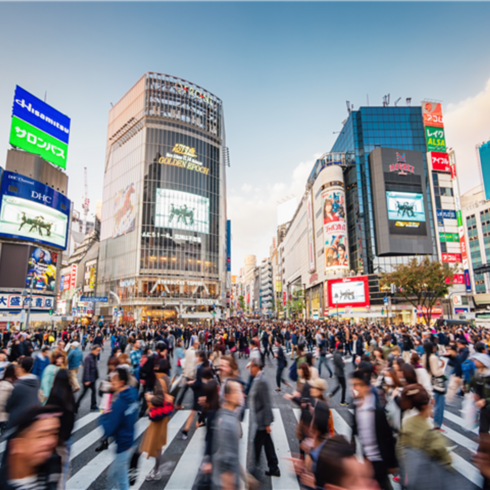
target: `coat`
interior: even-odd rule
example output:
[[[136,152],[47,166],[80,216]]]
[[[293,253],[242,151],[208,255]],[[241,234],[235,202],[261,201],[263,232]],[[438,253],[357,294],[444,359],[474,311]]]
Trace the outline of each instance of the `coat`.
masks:
[[[258,430],[265,430],[266,427],[271,425],[273,421],[273,414],[271,404],[269,387],[262,370],[255,378],[253,382],[253,395],[252,393],[255,418]]]
[[[59,370],[59,367],[54,365],[55,364],[51,364],[44,370],[41,382],[41,389],[44,399],[45,403],[50,394],[54,381],[56,375]]]
[[[375,405],[374,416],[376,441],[383,461],[387,469],[391,469],[399,467],[395,452],[395,441],[392,430],[388,422],[385,410],[381,405],[377,396],[374,393],[375,401]],[[357,424],[357,407],[354,403],[354,415],[352,435],[352,441],[356,440],[355,436],[359,435]]]
[[[8,415],[6,411],[6,406],[9,399],[14,389],[14,385],[10,381],[6,380],[2,380],[0,383],[0,423],[8,421]]]
[[[11,428],[15,426],[27,410],[33,406],[40,404],[38,393],[39,391],[39,381],[37,377],[31,374],[27,374],[16,381],[12,394],[6,404],[5,411],[9,414],[9,418],[7,428]]]
[[[98,378],[97,358],[91,353],[86,356],[84,363],[83,378],[83,383],[89,382],[90,383],[94,383]]]

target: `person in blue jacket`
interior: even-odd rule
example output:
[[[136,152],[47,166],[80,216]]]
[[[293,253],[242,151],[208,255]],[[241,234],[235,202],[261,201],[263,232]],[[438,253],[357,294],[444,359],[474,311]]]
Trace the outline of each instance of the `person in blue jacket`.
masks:
[[[114,391],[113,400],[111,404],[110,409],[103,413],[100,420],[103,428],[105,438],[114,437],[117,448],[116,456],[109,470],[108,479],[108,489],[129,490],[130,486],[129,481],[129,467],[131,455],[131,451],[134,441],[134,430],[139,408],[137,390],[129,384],[129,371],[123,368],[117,368],[111,379],[111,383]]]
[[[31,372],[40,379],[42,378],[43,372],[47,366],[51,364],[50,355],[50,350],[48,346],[43,346],[40,353],[39,352],[35,358],[33,368]]]

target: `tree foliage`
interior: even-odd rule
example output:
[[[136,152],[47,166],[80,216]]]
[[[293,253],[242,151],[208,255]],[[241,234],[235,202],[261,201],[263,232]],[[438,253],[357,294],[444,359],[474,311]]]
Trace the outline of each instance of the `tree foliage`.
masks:
[[[394,266],[394,272],[381,274],[380,283],[382,287],[390,287],[391,283],[395,285],[397,290],[397,295],[402,297],[416,308],[422,306],[422,315],[426,324],[429,325],[432,318],[432,309],[436,304],[439,299],[447,295],[449,284],[454,279],[455,268],[449,264],[436,261],[431,261],[428,256],[420,261],[414,258],[406,264],[401,264]]]
[[[293,292],[291,299],[287,301],[286,306],[288,312],[295,318],[302,314],[305,307],[304,297],[302,291],[298,290]]]

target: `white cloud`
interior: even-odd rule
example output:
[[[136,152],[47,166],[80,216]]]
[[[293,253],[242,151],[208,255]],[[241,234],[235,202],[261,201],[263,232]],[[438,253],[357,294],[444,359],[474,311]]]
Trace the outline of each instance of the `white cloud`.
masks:
[[[484,90],[474,96],[455,104],[451,103],[446,107],[444,117],[447,145],[455,149],[458,175],[461,191],[463,193],[473,188],[481,183],[480,173],[475,146],[490,139],[490,79]]]
[[[299,198],[303,195],[307,179],[319,154],[314,155],[312,159],[301,163],[295,168],[289,180],[285,182],[266,183],[256,188],[245,182],[238,191],[231,189],[228,194],[228,217],[231,221],[232,233],[232,270],[235,274],[243,265],[245,255],[252,254],[256,255],[258,262],[269,255],[269,249],[272,243],[272,238],[276,236],[277,224],[277,208],[278,202],[293,194]]]

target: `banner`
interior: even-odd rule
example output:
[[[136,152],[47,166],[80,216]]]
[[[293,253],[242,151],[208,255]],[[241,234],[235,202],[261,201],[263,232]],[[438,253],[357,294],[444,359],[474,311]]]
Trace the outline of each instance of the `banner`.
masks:
[[[445,132],[443,127],[432,127],[426,126],[425,128],[426,144],[428,152],[435,151],[446,152]]]
[[[431,162],[432,170],[434,171],[445,172],[450,173],[451,171],[448,154],[443,152],[429,152],[429,161]]]
[[[114,224],[112,238],[116,238],[131,232],[135,229],[135,221],[136,217],[135,208],[136,200],[134,183],[131,183],[125,188],[118,191],[114,198]]]
[[[422,106],[423,122],[424,126],[428,126],[442,128],[444,127],[444,124],[442,112],[442,107],[440,103],[430,102],[422,102]]]
[[[309,270],[310,274],[316,270],[316,255],[315,251],[314,230],[314,217],[311,190],[308,194],[307,203],[307,207],[306,214],[307,212],[308,244]]]
[[[345,194],[343,190],[327,190],[322,193],[322,201],[323,211],[326,270],[331,270],[339,268],[349,268],[348,253],[347,234],[345,216]]]
[[[462,259],[461,254],[457,253],[442,253],[442,262],[449,263],[461,263]]]

